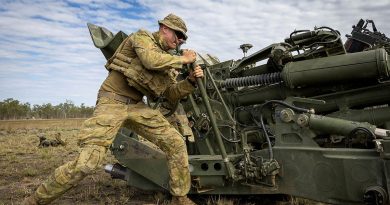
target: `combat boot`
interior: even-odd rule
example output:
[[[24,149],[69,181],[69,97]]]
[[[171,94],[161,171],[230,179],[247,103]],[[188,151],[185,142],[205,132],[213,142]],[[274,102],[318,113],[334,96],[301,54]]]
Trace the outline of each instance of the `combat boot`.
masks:
[[[186,196],[173,196],[171,201],[171,205],[196,205],[196,203],[195,203]]]
[[[34,194],[32,194],[32,195],[26,198],[22,201],[21,205],[39,205],[38,201]]]

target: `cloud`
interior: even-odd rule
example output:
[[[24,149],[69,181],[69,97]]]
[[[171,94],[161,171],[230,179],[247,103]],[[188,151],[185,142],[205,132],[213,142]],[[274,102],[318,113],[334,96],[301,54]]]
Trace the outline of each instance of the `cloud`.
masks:
[[[379,30],[390,36],[390,26],[386,21],[390,13],[390,2],[386,0],[378,0],[374,2],[369,2],[361,0],[341,0],[319,1],[303,0],[299,1],[265,0],[249,0],[240,2],[233,0],[210,0],[188,1],[167,0],[157,1],[152,0],[134,1],[102,0],[70,0],[58,1],[38,0],[34,1],[21,0],[17,1],[3,1],[0,7],[0,43],[3,47],[0,51],[0,100],[11,97],[34,104],[63,102],[66,98],[72,100],[77,104],[84,103],[88,105],[94,105],[97,91],[101,83],[105,79],[107,72],[104,67],[105,59],[98,49],[94,48],[85,23],[90,22],[107,28],[115,33],[121,30],[130,33],[142,28],[153,31],[157,29],[157,20],[161,19],[169,13],[175,13],[182,17],[188,25],[190,38],[184,47],[191,48],[202,53],[210,53],[217,56],[222,60],[237,59],[243,56],[242,51],[238,48],[240,44],[250,43],[254,46],[248,53],[254,52],[273,43],[280,42],[295,29],[311,29],[315,26],[329,26],[340,31],[343,36],[351,32],[351,26],[357,23],[360,18],[374,20]]]
[[[351,26],[356,23],[360,18],[367,19],[374,19],[377,24],[382,31],[390,35],[390,28],[385,22],[387,17],[390,13],[390,1],[380,1],[367,5],[367,1],[283,1],[279,0],[271,1],[264,1],[250,0],[243,2],[238,2],[233,0],[219,1],[198,1],[189,3],[184,1],[163,1],[163,3],[151,0],[147,0],[142,2],[156,12],[156,16],[162,17],[168,13],[174,12],[183,17],[189,25],[189,32],[190,38],[187,45],[203,52],[208,52],[213,53],[225,60],[242,56],[241,52],[238,48],[240,44],[247,43],[253,44],[252,52],[276,42],[281,42],[286,37],[295,29],[313,29],[314,26],[321,26],[326,25],[334,28],[338,30],[344,35],[351,32]]]

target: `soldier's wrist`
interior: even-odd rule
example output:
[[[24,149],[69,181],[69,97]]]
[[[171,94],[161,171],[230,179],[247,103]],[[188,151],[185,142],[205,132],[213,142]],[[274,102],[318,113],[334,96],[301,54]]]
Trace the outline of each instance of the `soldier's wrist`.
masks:
[[[183,65],[188,64],[188,60],[185,56],[181,56],[182,63]]]

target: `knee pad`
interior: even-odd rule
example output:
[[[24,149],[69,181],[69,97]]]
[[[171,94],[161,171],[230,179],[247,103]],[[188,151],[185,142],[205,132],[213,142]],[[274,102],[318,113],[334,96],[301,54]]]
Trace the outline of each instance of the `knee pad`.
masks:
[[[76,166],[76,169],[82,172],[87,175],[92,173],[101,165],[106,153],[106,148],[102,146],[92,145],[94,146],[88,146],[82,147],[79,156]]]

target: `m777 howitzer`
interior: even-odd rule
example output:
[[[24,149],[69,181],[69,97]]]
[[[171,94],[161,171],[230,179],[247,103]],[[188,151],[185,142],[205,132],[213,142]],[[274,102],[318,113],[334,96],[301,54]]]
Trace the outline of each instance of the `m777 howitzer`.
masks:
[[[382,46],[368,46],[349,54],[341,41],[339,32],[328,27],[320,27],[313,30],[294,31],[281,43],[273,44],[241,59],[221,62],[210,56],[201,63],[204,68],[206,76],[193,94],[181,101],[183,105],[195,136],[195,142],[187,142],[192,183],[191,194],[228,194],[242,195],[285,194],[307,198],[333,204],[389,204],[390,168],[390,56]],[[112,144],[111,150],[120,163],[106,166],[106,170],[114,177],[126,180],[129,185],[147,190],[169,190],[167,165],[164,153],[145,143],[131,130],[122,129]],[[93,40],[105,41],[104,36],[111,39],[113,43],[106,39],[106,45],[100,47],[108,59],[116,45],[127,36],[122,32],[115,35],[100,27],[89,25]],[[241,48],[246,54],[251,44],[244,44]]]

